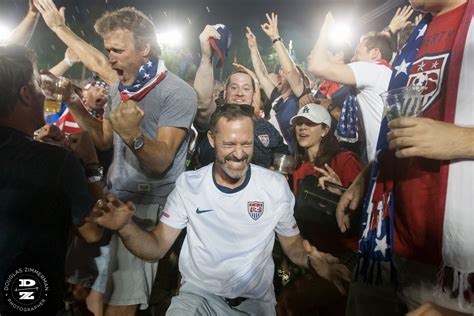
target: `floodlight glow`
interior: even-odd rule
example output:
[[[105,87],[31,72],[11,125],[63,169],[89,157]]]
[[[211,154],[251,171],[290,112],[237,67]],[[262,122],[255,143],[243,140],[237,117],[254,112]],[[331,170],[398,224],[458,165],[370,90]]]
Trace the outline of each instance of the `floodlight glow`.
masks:
[[[346,43],[350,42],[351,36],[352,35],[351,28],[346,24],[339,23],[335,25],[334,26],[331,32],[331,40],[335,42],[336,43]]]
[[[7,40],[11,34],[12,32],[12,30],[8,27],[4,25],[0,25],[0,42],[3,42]]]
[[[160,45],[160,46],[173,47],[179,47],[183,42],[183,36],[182,32],[178,29],[173,29],[168,31],[162,32],[158,32],[156,33],[157,37],[157,40]]]

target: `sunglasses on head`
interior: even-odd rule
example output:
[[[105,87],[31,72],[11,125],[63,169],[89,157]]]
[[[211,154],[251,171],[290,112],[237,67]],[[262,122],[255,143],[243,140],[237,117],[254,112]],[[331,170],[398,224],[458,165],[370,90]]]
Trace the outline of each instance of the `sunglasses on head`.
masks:
[[[223,112],[227,111],[232,108],[238,108],[243,112],[245,113],[253,116],[254,114],[254,108],[252,105],[244,104],[233,104],[227,103],[217,107],[216,111],[220,111]]]

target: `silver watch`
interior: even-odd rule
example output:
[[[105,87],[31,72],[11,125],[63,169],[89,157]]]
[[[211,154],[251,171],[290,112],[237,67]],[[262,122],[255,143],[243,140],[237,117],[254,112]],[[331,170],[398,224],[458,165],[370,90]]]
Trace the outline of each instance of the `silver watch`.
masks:
[[[131,150],[135,152],[142,148],[143,147],[145,142],[145,138],[143,134],[140,134],[140,135],[134,138],[130,146]]]

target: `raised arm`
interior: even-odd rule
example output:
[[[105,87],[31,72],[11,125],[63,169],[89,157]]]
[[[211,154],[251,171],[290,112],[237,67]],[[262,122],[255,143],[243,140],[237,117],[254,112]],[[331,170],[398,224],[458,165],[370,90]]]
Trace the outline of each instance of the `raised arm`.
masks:
[[[291,58],[289,53],[284,44],[279,34],[278,25],[278,16],[272,12],[271,16],[268,14],[266,14],[267,22],[261,25],[262,30],[265,32],[272,42],[275,49],[282,69],[295,96],[300,97],[304,92],[304,85],[302,76],[299,73],[294,62]]]
[[[413,10],[411,6],[408,5],[403,7],[398,8],[395,14],[392,18],[388,26],[385,27],[382,31],[383,34],[384,32],[387,36],[391,37],[395,35],[406,25],[411,22],[408,21],[411,16],[413,12]]]
[[[264,91],[268,98],[270,98],[271,94],[275,87],[270,78],[269,77],[268,72],[264,63],[260,55],[257,45],[256,38],[249,27],[246,27],[247,31],[246,36],[251,55],[252,64],[259,82]]]
[[[76,63],[80,62],[80,61],[77,55],[73,53],[71,49],[67,48],[65,52],[64,59],[50,69],[49,72],[53,74],[58,77],[61,76],[68,70]]]
[[[15,29],[8,39],[6,44],[13,44],[25,46],[28,44],[34,31],[37,21],[39,17],[39,13],[38,10],[33,2],[35,0],[29,0],[29,9],[27,14],[21,22]]]
[[[70,111],[74,117],[76,121],[82,130],[88,131],[92,139],[94,144],[98,149],[102,150],[106,150],[111,148],[113,143],[113,130],[111,124],[109,120],[104,118],[103,122],[97,119],[90,114],[84,106],[81,100],[78,95],[73,95],[67,103]]]
[[[345,265],[340,264],[338,259],[329,254],[318,251],[315,247],[311,245],[299,235],[287,237],[277,234],[280,243],[284,252],[292,262],[302,267],[313,269],[321,276],[334,284],[343,295],[346,291],[343,285],[342,281],[350,282],[351,277],[351,273]]]
[[[118,80],[116,72],[111,67],[106,56],[74,33],[70,28],[66,26],[64,14],[66,8],[62,7],[59,11],[56,7],[52,0],[35,0],[35,4],[47,25],[63,42],[75,52],[83,64],[90,70],[96,73],[106,82],[111,85]]]
[[[329,12],[326,16],[324,23],[320,31],[319,37],[311,53],[311,60],[309,64],[309,71],[318,78],[327,80],[338,83],[350,85],[356,85],[356,81],[355,76],[352,70],[348,65],[336,63],[329,60],[327,52],[329,34],[334,23],[332,14]]]
[[[133,222],[132,217],[135,211],[135,207],[132,202],[124,203],[116,198],[113,194],[107,194],[108,202],[99,201],[94,208],[94,215],[90,216],[88,220],[98,224],[108,229],[117,231],[125,245],[134,255],[148,261],[155,261],[160,259],[164,256],[180,234],[181,230],[173,228],[161,222],[155,228],[152,232],[143,230]]]
[[[216,107],[215,101],[213,98],[214,77],[213,72],[211,47],[209,41],[210,37],[220,39],[220,35],[212,25],[207,25],[199,37],[201,48],[201,61],[196,73],[196,76],[194,82],[194,88],[197,94],[198,102],[197,114],[195,119],[201,127],[205,127],[209,124],[210,118]]]

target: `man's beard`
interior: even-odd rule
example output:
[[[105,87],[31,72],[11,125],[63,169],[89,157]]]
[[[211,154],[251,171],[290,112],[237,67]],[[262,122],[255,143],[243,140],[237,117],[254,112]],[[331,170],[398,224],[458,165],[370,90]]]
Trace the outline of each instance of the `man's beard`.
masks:
[[[231,154],[225,157],[223,161],[219,161],[220,165],[221,165],[222,169],[228,177],[234,180],[238,180],[242,178],[247,173],[249,166],[249,157],[248,155],[244,153],[240,159],[237,158]],[[226,164],[227,161],[241,162],[241,161],[245,162],[245,167],[241,170],[237,170],[229,168]]]

